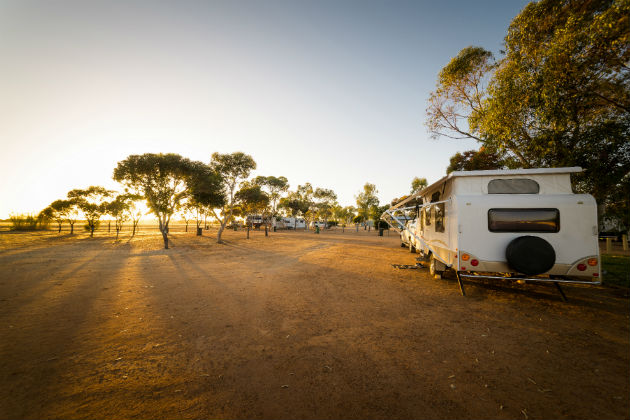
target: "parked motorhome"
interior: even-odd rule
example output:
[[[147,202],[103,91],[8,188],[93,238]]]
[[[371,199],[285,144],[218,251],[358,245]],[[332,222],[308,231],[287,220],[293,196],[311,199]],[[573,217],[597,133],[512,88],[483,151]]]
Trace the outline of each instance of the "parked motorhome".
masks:
[[[422,204],[415,206],[418,222],[410,233],[415,240],[415,246],[428,262],[431,274],[439,274],[448,269],[456,270],[458,277],[514,278],[529,281],[573,282],[595,284],[600,283],[600,266],[596,201],[591,195],[572,193],[570,174],[581,172],[579,167],[560,168],[471,171],[455,171],[414,195],[422,198]],[[402,202],[387,211],[382,217],[400,231],[406,227],[396,221],[396,212],[407,210]]]
[[[408,247],[413,252],[415,252],[415,239],[411,233],[414,232],[417,219],[413,219],[406,222],[405,227],[407,227],[400,232],[401,240],[401,247]]]
[[[290,229],[303,229],[306,227],[306,223],[303,218],[289,217],[284,217],[282,218],[278,218],[278,225],[280,228],[292,230]]]
[[[263,225],[264,221],[262,216],[260,215],[248,215],[246,218],[246,225],[248,225],[254,228],[259,228]]]

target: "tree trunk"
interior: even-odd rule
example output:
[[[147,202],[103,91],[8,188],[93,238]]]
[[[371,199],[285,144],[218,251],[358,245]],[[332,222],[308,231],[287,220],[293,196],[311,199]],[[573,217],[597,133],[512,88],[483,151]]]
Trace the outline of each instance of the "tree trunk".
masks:
[[[108,233],[112,232],[111,231],[111,221],[109,221],[108,224]]]
[[[248,225],[247,228],[247,237],[245,238],[250,239],[250,225]]]
[[[268,227],[266,223],[265,225],[265,235],[267,238],[268,234]]]
[[[132,238],[134,235],[135,237],[136,228],[137,224],[136,222],[132,222],[133,226]]]
[[[217,243],[222,243],[221,236],[223,231],[225,227],[225,223],[221,223],[220,227],[217,234]]]
[[[62,224],[60,223],[58,224],[59,228],[58,229],[58,233],[61,233]]]
[[[90,224],[90,237],[93,237],[93,233],[94,233],[95,226],[94,224]]]
[[[164,249],[169,249],[168,242],[168,235],[166,229],[167,228],[163,229],[162,230],[161,234],[162,233],[164,244]]]
[[[71,230],[70,234],[72,235],[73,233],[74,223],[71,223]]]
[[[116,240],[118,240],[119,236],[119,230],[121,229],[116,228]]]

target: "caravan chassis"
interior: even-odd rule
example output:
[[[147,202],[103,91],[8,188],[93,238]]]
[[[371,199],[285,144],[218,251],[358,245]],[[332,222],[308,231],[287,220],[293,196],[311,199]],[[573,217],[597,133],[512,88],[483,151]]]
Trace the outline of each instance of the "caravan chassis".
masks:
[[[455,272],[461,294],[465,296],[465,290],[462,278],[473,279],[490,279],[513,280],[521,282],[538,282],[553,283],[561,295],[564,302],[568,300],[559,283],[567,283],[591,285],[596,285],[601,284],[601,281],[585,281],[561,278],[562,279],[537,277],[525,277],[503,276],[479,274],[475,274],[471,271],[464,271],[452,270]],[[418,215],[421,209],[433,205],[449,202],[449,200],[438,201],[416,206],[406,207],[400,207],[394,206],[387,210],[382,214],[381,219],[388,223],[392,228],[398,232],[407,231],[417,241],[422,244],[424,248],[429,250],[434,258],[444,264],[447,269],[452,268],[452,265],[439,256],[437,252],[425,241],[413,232],[398,218],[393,214],[398,211],[415,210]]]

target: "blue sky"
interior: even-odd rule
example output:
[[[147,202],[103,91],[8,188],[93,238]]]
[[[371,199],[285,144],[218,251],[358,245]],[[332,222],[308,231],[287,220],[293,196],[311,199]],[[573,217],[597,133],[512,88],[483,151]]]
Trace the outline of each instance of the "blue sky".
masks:
[[[0,219],[12,212],[37,212],[71,189],[97,185],[118,188],[110,178],[116,163],[131,154],[171,152],[208,163],[211,153],[241,151],[252,155],[259,165],[254,175],[287,176],[292,188],[305,182],[337,191],[341,205],[353,204],[365,181],[376,184],[382,203],[407,193],[413,176],[426,177],[431,183],[443,176],[451,154],[476,147],[475,142],[449,139],[431,140],[424,125],[426,103],[441,68],[466,45],[480,45],[498,54],[509,22],[527,4],[523,1],[434,2],[416,1],[189,1],[170,2],[0,1],[0,140],[2,148]]]

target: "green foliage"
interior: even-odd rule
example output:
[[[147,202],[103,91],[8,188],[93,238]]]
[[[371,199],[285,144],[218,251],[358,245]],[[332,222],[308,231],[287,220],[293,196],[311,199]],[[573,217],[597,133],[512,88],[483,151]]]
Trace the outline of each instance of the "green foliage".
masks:
[[[29,214],[16,214],[18,215],[11,214],[10,216],[11,228],[9,229],[16,231],[31,231],[36,230],[40,227],[39,218],[33,215]]]
[[[508,159],[503,158],[497,153],[487,148],[481,147],[478,151],[470,150],[462,153],[458,152],[450,158],[450,163],[446,171],[447,174],[456,171],[488,170],[495,169],[504,169],[509,166],[508,163]]]
[[[267,190],[270,199],[271,207],[271,211],[272,215],[276,215],[277,211],[277,205],[280,198],[281,193],[288,191],[289,186],[287,178],[282,176],[281,177],[269,176],[266,177],[262,176],[257,176],[253,181],[253,183],[259,185]]]
[[[269,195],[262,191],[261,186],[252,183],[244,182],[239,190],[235,195],[235,200],[246,215],[260,214],[264,213],[265,209],[269,204]]]
[[[113,175],[114,180],[124,184],[127,188],[144,197],[150,210],[158,219],[164,242],[165,249],[168,249],[168,225],[171,217],[179,208],[183,200],[190,195],[190,186],[195,175],[203,163],[199,162],[193,162],[177,154],[152,154],[148,153],[141,155],[131,155],[126,159],[118,163]]]
[[[335,192],[330,189],[318,188],[313,193],[315,213],[315,217],[326,222],[332,216],[332,212],[334,207],[337,203],[337,196]]]
[[[75,189],[68,192],[68,197],[81,211],[87,222],[92,237],[94,232],[94,231],[98,226],[98,222],[101,216],[107,213],[108,202],[103,201],[112,195],[113,191],[108,190],[103,187],[97,186],[91,186],[86,189]]]
[[[221,244],[221,235],[227,223],[232,220],[235,204],[235,197],[236,187],[240,182],[248,177],[252,170],[256,169],[256,163],[252,157],[242,152],[235,152],[231,154],[225,154],[213,153],[211,158],[210,167],[222,178],[223,184],[223,192],[225,195],[225,201],[221,213],[221,217],[215,213],[213,213],[221,225],[217,235],[217,242]]]
[[[574,179],[579,191],[592,193],[600,203],[612,204],[611,196],[619,196],[630,173],[630,35],[630,0],[542,0],[528,4],[513,20],[505,38],[505,55],[494,64],[489,55],[476,48],[466,48],[439,74],[437,90],[431,95],[427,112],[429,129],[434,136],[467,137],[476,139],[503,158],[507,157],[525,167],[581,166],[585,171]]]
[[[420,191],[428,186],[428,182],[426,178],[424,178],[414,177],[414,178],[411,183],[411,189],[410,194],[412,194],[416,193]]]
[[[378,212],[379,200],[376,195],[378,192],[374,184],[366,183],[363,188],[362,192],[355,196],[356,200],[358,215],[361,216],[362,220],[378,220],[380,213],[377,217],[375,212]]]

